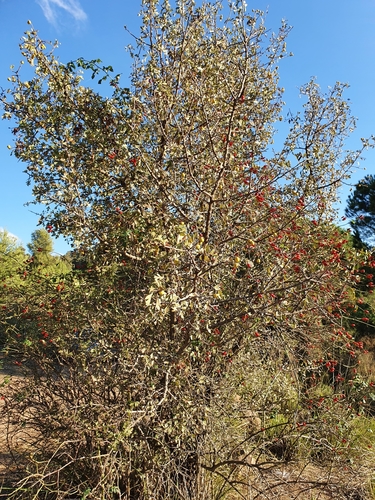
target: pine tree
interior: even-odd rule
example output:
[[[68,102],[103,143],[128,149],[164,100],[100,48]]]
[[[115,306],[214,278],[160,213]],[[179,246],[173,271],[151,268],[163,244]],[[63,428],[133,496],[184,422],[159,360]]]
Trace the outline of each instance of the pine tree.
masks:
[[[375,175],[367,175],[366,177],[357,183],[353,192],[349,197],[347,201],[347,207],[345,212],[347,216],[354,219],[351,223],[351,225],[354,231],[353,235],[356,241],[359,246],[363,245],[371,247],[375,244]]]

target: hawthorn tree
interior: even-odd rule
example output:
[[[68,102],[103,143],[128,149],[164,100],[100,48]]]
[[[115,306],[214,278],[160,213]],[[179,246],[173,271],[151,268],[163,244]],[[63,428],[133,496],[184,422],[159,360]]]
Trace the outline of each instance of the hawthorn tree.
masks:
[[[54,54],[56,48],[42,41],[33,27],[26,32],[21,44],[22,57],[36,69],[32,80],[23,81],[20,66],[10,77],[14,87],[2,96],[5,117],[15,120],[13,154],[26,165],[35,201],[47,207],[40,220],[49,232],[68,238],[86,264],[58,282],[43,277],[43,287],[35,278],[32,297],[14,293],[24,323],[35,325],[23,334],[10,335],[9,342],[33,376],[6,397],[6,416],[23,412],[22,427],[30,429],[34,448],[19,495],[82,495],[86,498],[224,498],[229,490],[240,497],[280,492],[287,482],[272,472],[294,460],[292,485],[299,481],[311,488],[334,488],[341,495],[350,482],[353,489],[362,487],[368,464],[371,469],[371,452],[354,435],[352,448],[348,444],[353,433],[352,420],[363,411],[349,396],[358,346],[343,327],[343,306],[357,277],[355,252],[346,245],[346,237],[332,225],[337,188],[370,141],[354,152],[344,150],[344,140],[354,126],[343,92],[346,86],[337,82],[325,95],[314,80],[300,89],[305,101],[302,113],[285,118],[277,65],[286,54],[287,25],[267,40],[261,12],[247,13],[241,1],[231,2],[229,19],[222,19],[220,4],[196,6],[191,0],[179,0],[174,11],[167,1],[143,0],[141,13],[143,24],[132,53],[131,89],[123,88],[110,67],[100,67],[100,61],[77,60],[63,65]],[[86,72],[110,82],[111,96],[103,96],[83,84]],[[339,478],[342,463],[361,452],[356,472]],[[290,129],[280,150],[271,146],[281,122]],[[306,476],[307,463],[320,465]]]

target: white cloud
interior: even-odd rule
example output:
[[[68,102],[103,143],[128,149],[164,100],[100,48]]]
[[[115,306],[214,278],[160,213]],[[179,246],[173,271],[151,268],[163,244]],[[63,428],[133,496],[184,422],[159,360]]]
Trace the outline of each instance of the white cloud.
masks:
[[[87,15],[81,7],[78,0],[36,0],[42,9],[45,17],[52,24],[56,25],[57,23],[58,7],[64,10],[68,13],[77,21],[84,21],[87,19]]]

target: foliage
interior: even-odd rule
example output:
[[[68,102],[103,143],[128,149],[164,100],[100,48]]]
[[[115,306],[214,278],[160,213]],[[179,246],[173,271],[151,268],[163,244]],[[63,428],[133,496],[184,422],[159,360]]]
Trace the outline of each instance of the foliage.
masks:
[[[374,241],[375,227],[375,175],[368,175],[363,179],[357,183],[355,189],[348,198],[346,212],[347,217],[354,218],[351,224],[354,230],[354,236],[359,244],[371,246]]]
[[[19,68],[9,77],[15,86],[3,97],[4,117],[16,120],[14,155],[25,163],[36,202],[47,205],[41,220],[50,233],[68,237],[85,264],[58,278],[30,272],[28,293],[16,286],[11,299],[22,325],[9,334],[8,348],[32,377],[26,377],[16,389],[7,391],[5,415],[13,421],[22,413],[22,428],[14,428],[14,436],[27,429],[34,450],[17,494],[34,498],[62,498],[74,495],[97,499],[122,498],[222,498],[230,492],[242,499],[248,489],[266,494],[283,485],[272,472],[292,461],[304,488],[359,488],[373,464],[372,450],[362,450],[361,461],[351,474],[340,472],[350,453],[340,454],[342,439],[355,412],[363,411],[352,397],[353,371],[359,346],[343,326],[343,307],[357,279],[357,256],[344,235],[332,225],[336,190],[362,152],[344,152],[344,140],[354,126],[344,94],[345,85],[338,83],[324,95],[314,80],[300,89],[305,101],[303,113],[288,117],[289,132],[280,151],[272,151],[272,142],[282,116],[282,90],[278,85],[278,63],[285,55],[286,24],[268,42],[261,12],[246,13],[240,1],[231,4],[231,18],[222,20],[219,5],[204,4],[197,9],[190,0],[180,0],[174,12],[167,2],[142,1],[143,26],[133,53],[132,89],[121,89],[118,77],[111,80],[112,96],[105,98],[82,84],[82,70],[96,71],[99,61],[62,64],[32,28],[26,33],[20,48],[24,58],[36,68],[33,80],[23,82]],[[317,465],[321,474],[307,480],[303,475],[308,463]],[[329,395],[318,392],[329,385]],[[324,464],[331,464],[327,477]]]
[[[18,243],[17,239],[10,234],[5,230],[0,230],[0,306],[4,312],[9,310],[8,301],[11,294],[12,287],[20,284],[22,280],[22,276],[20,276],[20,270],[23,271],[26,255],[24,248]],[[0,331],[0,344],[2,347],[5,341],[4,326],[1,324]]]
[[[368,175],[357,184],[354,191],[349,197],[347,202],[346,215],[352,219],[351,224],[353,230],[352,243],[354,247],[367,250],[362,253],[363,258],[357,276],[357,283],[355,287],[355,296],[353,301],[348,306],[350,310],[351,320],[351,325],[354,329],[358,338],[368,338],[374,336],[375,320],[375,306],[373,294],[374,288],[374,279],[375,257],[374,253],[369,249],[373,240],[375,227],[374,222],[374,195],[375,179],[373,175]]]
[[[3,282],[7,278],[17,273],[18,269],[19,269],[23,266],[26,256],[25,251],[22,247],[17,241],[17,239],[10,234],[5,230],[0,230],[0,281]]]
[[[31,304],[36,304],[39,310],[44,306],[42,296],[47,285],[56,288],[63,286],[61,280],[71,269],[71,265],[68,260],[52,255],[53,245],[52,239],[46,230],[42,229],[34,232],[31,238],[31,242],[28,246],[31,256],[11,237],[4,231],[0,245],[0,252],[2,249],[0,301],[3,313],[3,321],[1,325],[1,345],[6,344],[7,334],[16,335],[16,338],[28,343],[31,332],[37,330],[36,326],[40,320],[40,313],[35,317],[33,322],[27,322],[27,313]],[[16,347],[17,359],[19,358],[20,349]]]
[[[353,335],[357,341],[363,341],[363,339],[374,335],[375,320],[374,309],[374,298],[373,294],[375,285],[374,280],[374,272],[375,264],[374,255],[369,251],[363,248],[359,249],[356,237],[351,234],[351,230],[345,231],[338,229],[342,236],[346,238],[347,242],[345,243],[346,251],[352,252],[357,260],[357,267],[353,276],[352,286],[347,290],[346,299],[341,305],[341,309],[343,314],[343,321],[345,326]]]

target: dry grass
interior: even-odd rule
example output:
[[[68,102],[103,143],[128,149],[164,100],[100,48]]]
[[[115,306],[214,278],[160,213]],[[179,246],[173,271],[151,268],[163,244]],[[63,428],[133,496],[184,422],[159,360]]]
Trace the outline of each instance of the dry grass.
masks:
[[[288,465],[281,465],[280,468],[273,468],[256,476],[244,478],[248,482],[249,486],[242,491],[243,499],[250,500],[328,500],[333,499],[350,500],[364,500],[366,497],[362,483],[354,484],[349,477],[353,478],[349,470],[335,471],[317,466],[310,463],[293,463]],[[240,498],[238,494],[233,496],[229,494],[225,500],[236,500]]]

